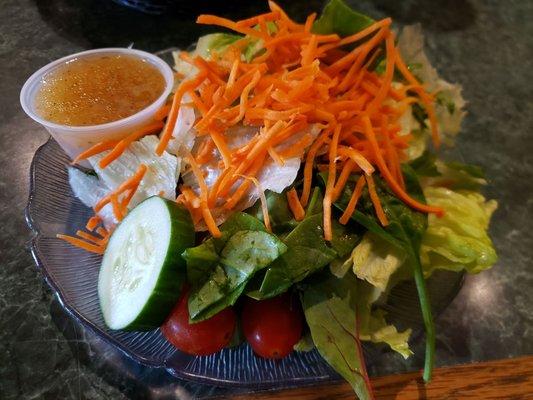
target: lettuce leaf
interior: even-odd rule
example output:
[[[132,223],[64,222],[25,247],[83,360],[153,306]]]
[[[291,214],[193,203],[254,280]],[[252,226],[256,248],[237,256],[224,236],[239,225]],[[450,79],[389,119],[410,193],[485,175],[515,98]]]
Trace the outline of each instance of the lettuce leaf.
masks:
[[[329,34],[336,33],[342,37],[354,34],[366,28],[375,22],[373,19],[363,14],[356,12],[341,0],[330,0],[324,8],[320,16],[315,22],[312,29],[314,33],[323,34]]]
[[[407,64],[411,66],[412,73],[419,78],[425,85],[427,90],[432,93],[437,93],[435,110],[443,142],[449,145],[453,144],[455,136],[459,133],[462,121],[466,113],[463,108],[467,104],[462,96],[462,89],[460,85],[456,84],[452,84],[440,78],[436,70],[431,64],[427,56],[424,51],[424,39],[422,34],[422,30],[420,25],[405,26],[398,38],[398,48],[402,57]]]
[[[399,333],[395,327],[387,323],[385,319],[385,311],[378,309],[373,310],[372,307],[379,299],[383,298],[398,281],[412,277],[409,267],[405,262],[406,256],[404,252],[373,233],[367,232],[360,243],[355,247],[345,264],[348,268],[352,267],[355,274],[361,281],[357,281],[359,289],[357,300],[359,306],[360,324],[360,340],[387,344],[393,350],[399,353],[405,358],[413,354],[409,348],[408,342],[411,330]]]
[[[425,275],[429,275],[436,269],[443,269],[455,271],[465,270],[470,273],[478,273],[492,266],[497,260],[497,255],[491,240],[487,232],[491,216],[497,207],[497,202],[493,200],[487,201],[479,192],[460,190],[456,191],[443,187],[425,187],[424,193],[429,203],[444,207],[445,215],[440,218],[429,216],[428,227],[422,239],[420,254]]]

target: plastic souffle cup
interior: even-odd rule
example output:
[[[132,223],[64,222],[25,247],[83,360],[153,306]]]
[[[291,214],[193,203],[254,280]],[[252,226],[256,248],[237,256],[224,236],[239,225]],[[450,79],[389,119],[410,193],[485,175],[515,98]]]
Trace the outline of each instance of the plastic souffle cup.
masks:
[[[138,50],[125,48],[103,48],[73,54],[54,61],[35,72],[23,85],[20,95],[20,101],[23,109],[27,115],[47,129],[51,135],[63,149],[72,160],[79,154],[100,141],[109,140],[119,140],[135,130],[153,121],[154,115],[165,103],[172,90],[174,82],[174,74],[169,65],[162,59],[150,53]],[[98,55],[115,55],[122,54],[140,58],[153,65],[163,75],[165,82],[165,88],[162,94],[150,105],[138,112],[126,118],[103,124],[87,126],[72,126],[54,123],[41,117],[35,110],[35,97],[46,75],[70,61]],[[84,161],[81,165],[89,167],[88,163]]]

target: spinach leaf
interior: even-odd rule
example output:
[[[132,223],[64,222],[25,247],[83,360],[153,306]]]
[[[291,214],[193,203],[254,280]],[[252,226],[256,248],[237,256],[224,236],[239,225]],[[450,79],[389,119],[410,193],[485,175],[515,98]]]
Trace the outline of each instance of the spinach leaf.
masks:
[[[344,226],[334,221],[332,225],[333,237],[332,243],[327,243],[323,236],[323,214],[319,213],[305,218],[295,229],[288,234],[284,241],[287,246],[287,251],[268,268],[258,290],[249,294],[255,298],[269,298],[285,292],[290,286],[322,268],[336,258],[344,256],[349,253],[360,239],[359,234],[350,231]]]
[[[314,344],[322,356],[328,363],[332,367],[349,382],[360,400],[372,399],[370,384],[366,370],[359,335],[357,331],[358,321],[358,311],[356,299],[357,291],[357,282],[354,274],[347,274],[340,279],[328,273],[320,273],[308,282],[301,295],[301,300],[306,320],[309,326]]]
[[[242,213],[236,213],[225,223],[221,227],[222,236],[218,238],[211,238],[199,246],[185,250],[183,256],[186,260],[188,277],[192,287],[188,305],[191,321],[199,321],[209,318],[228,306],[234,304],[245,288],[246,284],[255,273],[268,265],[287,249],[286,245],[274,235],[267,233],[263,224],[252,216]]]
[[[294,218],[287,201],[286,192],[278,193],[270,191],[266,192],[267,205],[272,229],[274,233],[279,234],[292,230],[298,223]],[[253,207],[248,210],[248,213],[261,220],[263,219],[263,214],[260,202],[258,202]]]
[[[431,378],[431,374],[434,362],[435,334],[432,314],[423,274],[419,254],[422,237],[427,227],[427,216],[410,208],[391,193],[387,185],[380,178],[375,177],[377,191],[385,213],[389,221],[389,226],[382,227],[377,220],[367,190],[363,191],[357,211],[352,215],[352,219],[362,225],[370,231],[404,251],[407,256],[407,261],[412,267],[417,288],[426,332],[426,356],[424,372],[424,379],[428,382]],[[402,168],[405,180],[406,188],[412,197],[424,203],[425,198],[415,173],[412,168],[403,164]],[[351,196],[353,185],[348,184],[336,205],[339,209],[344,210]]]
[[[365,15],[359,13],[353,10],[341,0],[330,0],[326,5],[320,17],[315,22],[312,29],[314,33],[325,34],[337,33],[341,37],[352,35],[362,30],[375,22],[373,19]]]
[[[434,177],[442,175],[438,170],[435,162],[437,159],[436,155],[426,150],[422,155],[411,161],[409,164],[418,176],[425,176]]]

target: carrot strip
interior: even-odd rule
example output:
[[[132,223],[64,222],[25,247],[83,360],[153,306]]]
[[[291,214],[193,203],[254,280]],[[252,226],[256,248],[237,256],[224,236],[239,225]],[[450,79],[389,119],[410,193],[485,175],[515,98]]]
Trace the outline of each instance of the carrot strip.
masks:
[[[258,15],[253,17],[238,21],[235,24],[240,27],[251,27],[258,24],[261,20],[265,22],[272,21],[273,21],[279,18],[279,12],[275,11],[271,12],[270,12]]]
[[[350,159],[344,163],[343,167],[339,176],[338,180],[333,189],[332,196],[332,201],[335,202],[340,196],[352,172],[355,168],[356,164],[352,159]]]
[[[159,143],[156,149],[156,154],[160,156],[166,148],[172,136],[177,119],[180,105],[183,95],[190,90],[197,88],[207,78],[207,73],[201,72],[193,79],[182,82],[174,94],[173,102],[167,118],[167,122],[162,132]]]
[[[170,105],[163,105],[162,107],[158,109],[154,115],[154,120],[159,121],[161,121],[167,117],[170,111],[171,107]]]
[[[307,154],[304,169],[304,175],[303,188],[300,200],[303,207],[307,206],[309,199],[311,191],[312,177],[312,172],[314,160],[319,149],[325,141],[330,133],[329,129],[322,132],[321,134],[313,144]]]
[[[134,132],[126,137],[116,144],[116,146],[104,157],[99,161],[99,167],[103,169],[109,165],[113,161],[120,157],[130,144],[144,136],[150,134],[152,134],[158,131],[163,127],[163,123],[160,121],[156,121]]]
[[[395,53],[395,61],[398,68],[401,73],[406,79],[414,87],[413,89],[417,91],[426,109],[430,122],[433,142],[437,149],[440,145],[440,138],[438,129],[438,125],[433,102],[430,96],[427,94],[418,81],[414,76],[409,70],[403,61],[399,53],[398,49],[394,49]]]
[[[378,195],[376,191],[375,184],[372,175],[364,175],[367,182],[369,194],[375,210],[378,218],[382,226],[387,226],[389,222],[383,209]]]
[[[101,246],[105,244],[105,240],[95,237],[95,236],[83,231],[79,230],[76,233],[77,236],[83,239],[96,245]]]
[[[351,197],[347,206],[339,220],[340,224],[346,225],[349,220],[353,214],[355,210],[358,201],[362,193],[363,189],[367,182],[361,174],[357,181]]]
[[[330,241],[332,240],[332,233],[331,208],[333,201],[332,197],[336,176],[336,171],[335,162],[337,155],[337,150],[338,142],[342,125],[340,124],[335,127],[332,140],[329,147],[329,165],[328,176],[323,203],[323,220],[324,236],[325,240]]]
[[[374,167],[370,163],[361,153],[354,149],[349,147],[343,146],[339,146],[338,153],[340,155],[349,157],[352,160],[367,174],[372,174],[374,171]]]
[[[231,153],[228,147],[225,139],[222,134],[216,131],[211,131],[210,134],[213,142],[216,146],[222,157],[226,169],[230,167],[231,161]]]
[[[443,209],[439,207],[435,207],[423,204],[410,197],[399,185],[392,176],[386,165],[380,150],[368,116],[363,116],[362,120],[365,127],[365,132],[375,156],[378,167],[384,178],[398,198],[408,205],[412,208],[425,213],[434,213],[441,217],[444,213]]]
[[[202,173],[197,163],[192,155],[188,154],[186,158],[190,166],[200,188],[200,206],[202,214],[203,219],[206,224],[208,229],[213,236],[214,237],[220,237],[221,233],[213,219],[212,215],[207,203],[208,201],[208,188]]]
[[[92,216],[88,221],[86,225],[86,229],[90,231],[94,231],[95,228],[102,222],[100,217],[98,216]]]
[[[214,25],[224,27],[237,32],[254,37],[262,39],[268,39],[268,37],[261,32],[241,25],[239,25],[235,22],[228,19],[212,15],[206,15],[204,14],[197,17],[197,24]]]
[[[257,188],[261,203],[263,218],[264,223],[266,228],[268,232],[272,233],[272,230],[271,226],[267,200],[263,190],[258,180],[254,176],[238,175],[243,178],[250,180]]]
[[[90,157],[100,153],[107,150],[111,150],[119,142],[115,140],[109,140],[105,141],[99,142],[94,145],[88,149],[79,154],[70,164],[75,164]]]
[[[104,250],[105,249],[101,246],[92,244],[80,239],[71,236],[60,234],[56,234],[56,237],[69,243],[72,245],[90,252],[98,254],[103,254]]]
[[[295,188],[293,186],[286,194],[289,207],[297,222],[298,221],[302,221],[305,216],[305,211],[298,197],[298,195]]]

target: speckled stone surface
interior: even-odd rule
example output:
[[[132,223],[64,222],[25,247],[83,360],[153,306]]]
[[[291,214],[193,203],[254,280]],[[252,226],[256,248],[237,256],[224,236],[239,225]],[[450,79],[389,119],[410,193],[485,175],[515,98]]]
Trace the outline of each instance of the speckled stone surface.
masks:
[[[23,210],[27,199],[29,166],[34,152],[47,138],[46,132],[25,116],[19,106],[18,95],[23,82],[36,69],[54,59],[83,49],[107,46],[126,46],[133,42],[137,48],[154,51],[173,46],[186,47],[207,29],[193,26],[194,16],[200,12],[220,13],[237,18],[265,8],[264,3],[235,0],[231,2],[180,2],[175,12],[164,17],[146,16],[106,1],[74,0],[2,0],[0,10],[0,74],[2,93],[0,100],[0,332],[0,399],[119,399],[123,398],[178,399],[202,398],[233,393],[233,389],[219,389],[177,381],[162,370],[143,367],[126,358],[87,331],[66,314],[42,281],[27,249],[29,232],[25,224]],[[437,364],[447,365],[533,354],[533,222],[533,85],[533,1],[416,0],[412,1],[375,0],[351,2],[374,17],[391,15],[399,25],[421,22],[427,37],[428,54],[445,77],[463,84],[469,112],[456,148],[452,150],[450,156],[481,165],[491,180],[486,193],[501,202],[490,229],[501,259],[491,271],[467,278],[461,292],[437,320],[438,341]],[[391,354],[371,370],[375,375],[421,367],[423,351],[415,345],[416,356],[408,363]],[[285,2],[291,15],[304,15],[321,7],[321,0]]]

